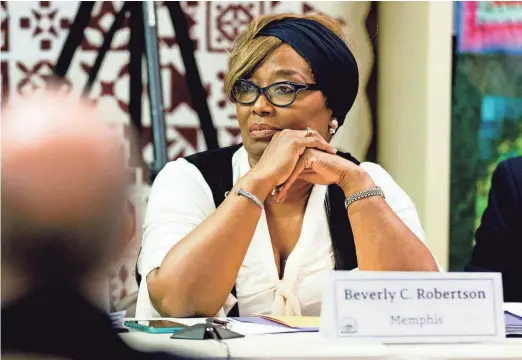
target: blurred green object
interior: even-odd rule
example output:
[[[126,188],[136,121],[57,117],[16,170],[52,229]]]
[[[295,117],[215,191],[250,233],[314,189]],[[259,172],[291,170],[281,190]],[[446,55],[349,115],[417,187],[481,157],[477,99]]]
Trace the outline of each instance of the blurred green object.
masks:
[[[451,159],[450,230],[450,270],[461,271],[471,255],[474,239],[474,232],[479,225],[482,214],[487,205],[491,176],[498,163],[502,160],[522,154],[522,57],[513,55],[456,54],[454,58],[455,65],[452,99]]]

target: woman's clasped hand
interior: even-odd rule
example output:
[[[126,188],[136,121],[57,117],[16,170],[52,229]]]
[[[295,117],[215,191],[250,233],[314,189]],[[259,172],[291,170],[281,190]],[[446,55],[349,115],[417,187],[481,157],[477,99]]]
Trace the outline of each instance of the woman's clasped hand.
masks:
[[[349,186],[348,181],[349,177],[352,173],[362,171],[359,167],[350,161],[336,155],[337,150],[317,132],[308,128],[307,130],[294,130],[286,129],[275,133],[259,161],[252,170],[272,184],[275,190],[272,194],[277,202],[283,202],[291,186],[299,179],[312,184],[324,185],[337,184],[344,190]]]

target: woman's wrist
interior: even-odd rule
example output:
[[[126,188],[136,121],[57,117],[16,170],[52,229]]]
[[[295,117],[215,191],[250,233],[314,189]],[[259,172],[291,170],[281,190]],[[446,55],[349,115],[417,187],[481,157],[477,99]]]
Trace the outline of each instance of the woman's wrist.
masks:
[[[376,186],[369,174],[363,169],[359,167],[355,169],[351,169],[343,173],[338,184],[338,185],[343,191],[346,198],[358,192],[372,188]]]
[[[251,193],[257,197],[260,201],[264,202],[269,195],[272,191],[274,187],[269,179],[256,171],[251,170],[244,176],[237,183],[234,188],[241,188]]]

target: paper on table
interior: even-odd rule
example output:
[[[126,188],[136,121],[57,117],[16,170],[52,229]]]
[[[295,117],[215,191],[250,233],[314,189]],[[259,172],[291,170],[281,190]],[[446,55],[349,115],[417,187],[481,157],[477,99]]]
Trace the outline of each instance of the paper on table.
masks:
[[[124,324],[126,312],[124,309],[124,311],[114,312],[110,313],[109,316],[112,324],[114,328],[121,329],[125,328]]]
[[[522,303],[504,303],[505,316],[506,332],[507,335],[522,334]]]
[[[522,303],[515,303],[511,302],[513,303],[504,303],[504,310],[509,312],[515,315],[522,317]]]
[[[292,316],[278,316],[260,315],[256,315],[265,319],[279,323],[288,327],[295,328],[318,328],[320,325],[320,317],[314,317]]]
[[[245,335],[257,335],[266,334],[285,333],[300,332],[300,329],[295,329],[288,327],[274,326],[268,325],[258,324],[247,322],[243,322],[239,320],[228,318],[229,324],[229,329],[235,332]]]
[[[281,328],[285,329],[294,330],[291,332],[318,332],[320,327],[291,327],[287,324],[274,320],[268,317],[261,316],[242,317],[232,318],[227,319],[247,323],[262,325],[272,326]]]

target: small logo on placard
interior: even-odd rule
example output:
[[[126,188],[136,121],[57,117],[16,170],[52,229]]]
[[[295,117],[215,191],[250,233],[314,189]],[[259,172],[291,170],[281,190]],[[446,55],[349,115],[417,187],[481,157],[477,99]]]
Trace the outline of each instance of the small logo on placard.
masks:
[[[357,321],[353,318],[349,317],[345,317],[340,320],[339,326],[339,330],[341,334],[354,334],[358,332],[358,330]]]

